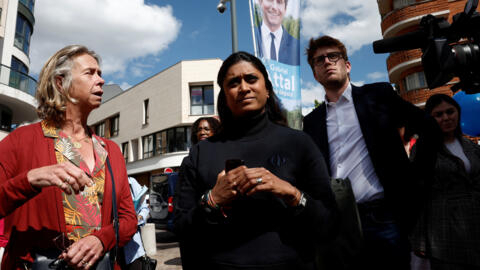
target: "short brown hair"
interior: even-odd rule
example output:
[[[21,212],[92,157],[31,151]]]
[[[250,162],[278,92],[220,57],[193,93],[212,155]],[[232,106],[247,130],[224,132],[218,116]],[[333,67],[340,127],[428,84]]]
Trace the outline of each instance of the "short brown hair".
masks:
[[[340,41],[339,40],[329,36],[325,35],[320,37],[316,39],[311,38],[309,42],[309,46],[306,50],[308,62],[312,69],[314,71],[313,58],[317,49],[324,47],[337,47],[340,51],[344,60],[348,62],[348,57],[346,48],[344,44]]]
[[[37,86],[36,97],[38,104],[37,113],[40,118],[53,123],[57,125],[61,125],[65,119],[65,114],[67,99],[75,104],[75,100],[71,97],[69,92],[72,80],[71,71],[73,67],[73,59],[78,56],[85,54],[92,56],[100,64],[100,58],[95,52],[90,50],[86,47],[81,45],[70,45],[60,50],[47,60],[39,75],[39,81]],[[56,84],[56,78],[61,76],[63,90],[58,88]]]

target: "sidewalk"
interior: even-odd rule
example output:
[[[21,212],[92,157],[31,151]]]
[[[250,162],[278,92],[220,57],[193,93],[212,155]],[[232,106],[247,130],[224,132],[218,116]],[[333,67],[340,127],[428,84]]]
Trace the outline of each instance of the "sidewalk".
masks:
[[[181,264],[179,247],[178,242],[176,242],[175,236],[170,232],[163,229],[156,229],[157,254],[153,258],[157,259],[157,265],[156,270],[182,270]]]

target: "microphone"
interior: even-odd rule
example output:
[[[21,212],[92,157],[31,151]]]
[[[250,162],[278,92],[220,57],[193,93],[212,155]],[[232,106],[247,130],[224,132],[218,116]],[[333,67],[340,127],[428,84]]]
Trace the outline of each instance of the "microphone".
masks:
[[[376,53],[383,53],[414,49],[421,48],[425,46],[427,42],[424,31],[418,30],[403,35],[375,41],[373,43],[373,51]]]

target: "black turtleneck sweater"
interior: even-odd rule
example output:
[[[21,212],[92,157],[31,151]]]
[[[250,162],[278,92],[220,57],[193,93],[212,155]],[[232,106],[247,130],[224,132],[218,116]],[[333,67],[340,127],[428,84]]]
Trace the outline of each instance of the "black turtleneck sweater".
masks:
[[[265,113],[249,119],[238,120],[225,127],[221,133],[195,145],[183,162],[175,196],[175,230],[180,239],[183,269],[313,269],[315,243],[320,242],[332,233],[336,204],[331,190],[326,166],[323,157],[309,136],[300,131],[277,125],[268,120]],[[218,213],[208,213],[200,204],[200,197],[215,185],[218,174],[224,169],[225,160],[234,158],[243,159],[247,167],[264,167],[281,179],[289,182],[305,194],[307,201],[305,208],[289,207],[280,199],[269,193],[261,193],[250,196],[241,196],[233,202],[226,218]]]

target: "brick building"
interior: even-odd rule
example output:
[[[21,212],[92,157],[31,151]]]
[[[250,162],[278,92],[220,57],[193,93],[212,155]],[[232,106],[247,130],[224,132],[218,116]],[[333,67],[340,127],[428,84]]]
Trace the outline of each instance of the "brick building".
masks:
[[[442,17],[446,19],[451,23],[453,15],[463,11],[466,0],[377,0],[379,10],[382,20],[381,24],[382,34],[384,38],[388,38],[401,35],[418,29],[419,24],[422,17],[428,14],[432,14],[436,17]],[[390,82],[394,84],[396,89],[403,98],[418,106],[423,106],[428,97],[435,93],[444,93],[451,96],[453,94],[450,88],[453,83],[458,82],[458,78],[453,78],[447,85],[436,88],[432,90],[428,89],[426,80],[421,62],[421,57],[422,53],[420,49],[395,52],[391,53],[387,60],[387,66]]]

